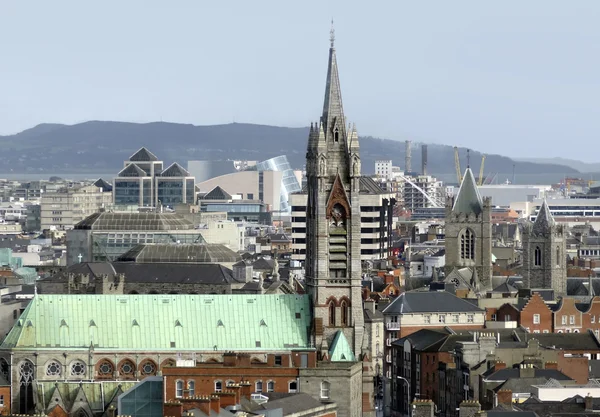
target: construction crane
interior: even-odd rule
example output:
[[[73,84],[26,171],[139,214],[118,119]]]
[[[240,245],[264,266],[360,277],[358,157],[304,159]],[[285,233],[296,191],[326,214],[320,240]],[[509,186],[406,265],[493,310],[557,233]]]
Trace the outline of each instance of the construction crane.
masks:
[[[454,150],[455,164],[457,179],[459,186],[462,182],[462,176],[460,164],[459,157],[458,147],[456,146],[455,145]]]
[[[486,155],[482,153],[482,157],[480,169],[479,176],[478,180],[477,185],[480,186],[483,184],[484,176],[483,178],[484,170],[484,166]]]

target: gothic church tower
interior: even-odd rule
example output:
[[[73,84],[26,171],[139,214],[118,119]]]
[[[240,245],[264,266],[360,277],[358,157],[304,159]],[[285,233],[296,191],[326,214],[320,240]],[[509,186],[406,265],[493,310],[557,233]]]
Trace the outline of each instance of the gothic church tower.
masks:
[[[326,352],[340,331],[348,342],[355,356],[359,358],[363,341],[364,327],[361,292],[361,225],[359,197],[361,168],[358,137],[355,127],[347,126],[344,116],[334,41],[334,32],[332,28],[323,112],[319,122],[311,125],[308,141],[306,160],[307,189],[306,236],[306,277],[307,289],[312,298],[314,313],[314,335],[317,349]]]
[[[522,242],[523,246],[523,264],[522,273],[525,285],[529,288],[553,288],[556,296],[566,296],[566,285],[567,281],[566,266],[566,231],[564,225],[557,225],[544,199],[534,223],[529,222],[525,225]]]
[[[492,269],[491,253],[492,249],[491,198],[482,198],[477,187],[471,168],[467,168],[458,192],[456,196],[448,199],[446,203],[445,218],[445,271],[447,277],[454,269],[469,268],[472,272],[472,277],[469,283],[476,292],[491,289]]]

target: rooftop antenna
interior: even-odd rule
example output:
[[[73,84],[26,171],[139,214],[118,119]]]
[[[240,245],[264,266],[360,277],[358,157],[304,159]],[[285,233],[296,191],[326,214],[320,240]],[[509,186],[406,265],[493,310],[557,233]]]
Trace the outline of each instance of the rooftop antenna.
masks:
[[[331,21],[330,38],[330,44],[331,48],[334,48],[335,34],[334,24],[333,17]]]

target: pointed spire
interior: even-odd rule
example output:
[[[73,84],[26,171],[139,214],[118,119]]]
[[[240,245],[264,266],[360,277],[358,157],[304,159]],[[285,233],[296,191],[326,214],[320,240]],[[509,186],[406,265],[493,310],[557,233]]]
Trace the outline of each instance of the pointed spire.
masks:
[[[331,21],[330,38],[330,46],[332,49],[334,48],[335,36],[334,22],[333,17]]]
[[[546,199],[544,199],[534,222],[533,227],[534,232],[545,232],[550,230],[555,223],[554,219],[549,209]]]
[[[474,214],[479,215],[483,210],[483,201],[477,186],[471,169],[467,168],[463,177],[463,179],[455,200],[454,205],[452,210],[456,213]]]
[[[326,131],[332,132],[334,122],[340,130],[339,135],[340,138],[344,137],[345,121],[343,110],[340,84],[338,72],[336,55],[334,45],[334,32],[333,25],[330,34],[330,45],[326,87],[322,119]]]

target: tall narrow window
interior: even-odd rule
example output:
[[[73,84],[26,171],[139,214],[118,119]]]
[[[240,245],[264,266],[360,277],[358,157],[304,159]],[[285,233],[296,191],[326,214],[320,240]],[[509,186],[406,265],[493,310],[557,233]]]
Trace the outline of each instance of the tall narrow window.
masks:
[[[183,381],[179,380],[177,381],[176,382],[176,392],[175,394],[176,398],[182,398],[183,396]]]
[[[538,246],[537,245],[534,251],[534,265],[537,266],[541,266],[542,262],[541,261],[542,256],[540,247]]]
[[[215,392],[222,392],[222,382],[220,381],[215,381]]]
[[[339,131],[337,127],[334,130],[334,142],[339,142]]]
[[[255,385],[255,392],[258,393],[262,393],[263,391],[263,382],[261,381],[257,381]]]
[[[460,255],[461,259],[465,259],[472,260],[475,258],[475,241],[473,232],[469,229],[465,229],[460,236]]]
[[[341,322],[342,326],[347,326],[348,324],[348,308],[346,300],[342,301],[340,305],[341,307]]]
[[[331,326],[335,326],[335,321],[336,323],[335,316],[335,311],[336,309],[334,301],[330,301],[329,304],[329,325]]]
[[[188,381],[188,397],[191,397],[195,395],[195,381],[191,380],[192,381]]]
[[[556,248],[556,265],[559,266],[561,265],[560,252],[560,248],[558,245]]]
[[[323,381],[322,383],[321,381],[320,394],[321,399],[329,399],[330,395],[330,383],[326,381]]]

